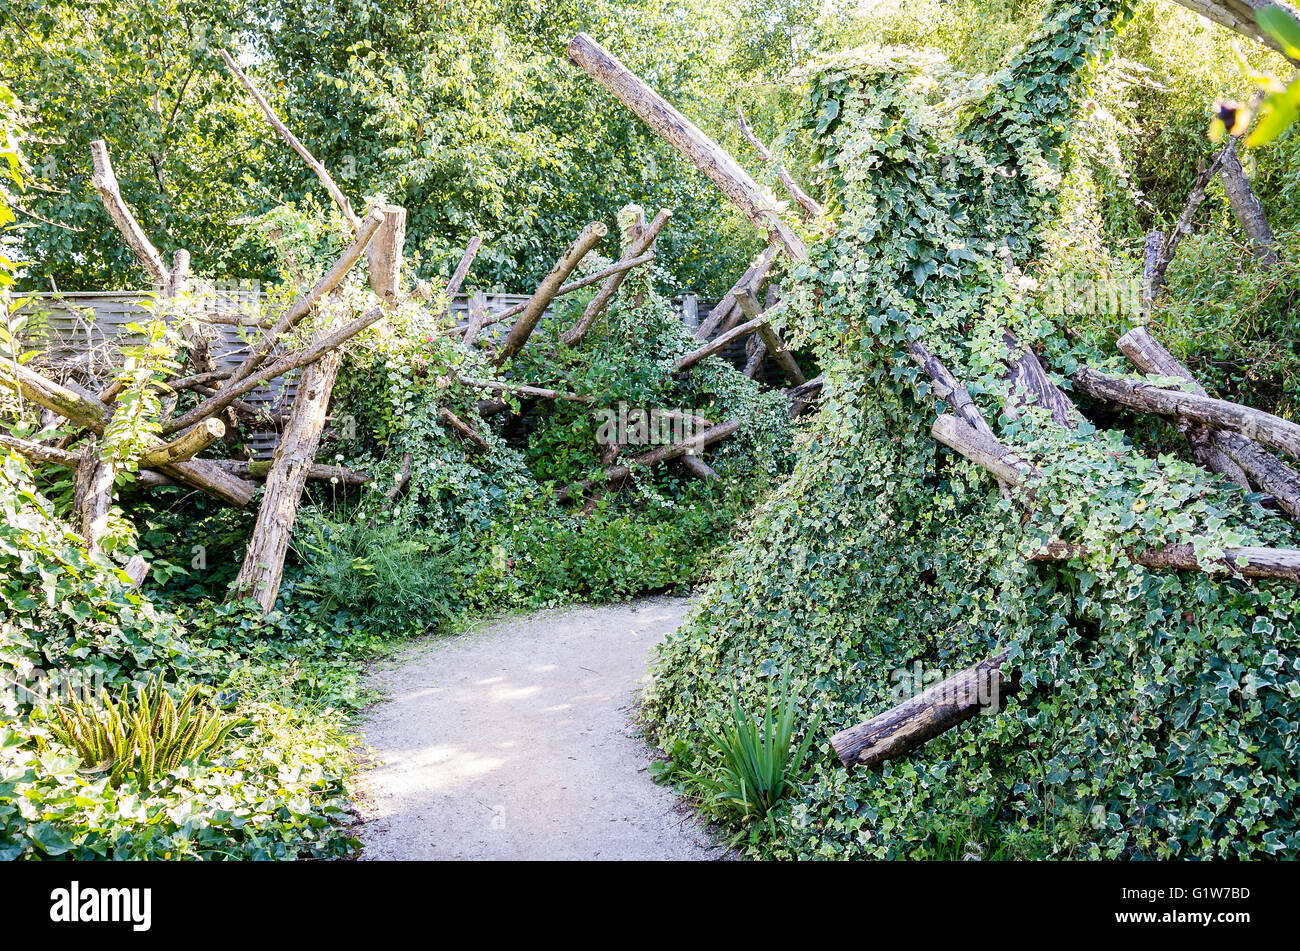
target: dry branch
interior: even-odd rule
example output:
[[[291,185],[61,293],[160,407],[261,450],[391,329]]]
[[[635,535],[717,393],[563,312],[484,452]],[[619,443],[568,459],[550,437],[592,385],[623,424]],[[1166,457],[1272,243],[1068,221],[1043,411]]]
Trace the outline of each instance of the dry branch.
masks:
[[[717,185],[749,220],[763,231],[773,233],[796,262],[806,260],[808,255],[804,243],[784,221],[757,184],[732,157],[587,34],[579,33],[568,44],[568,58],[580,67],[679,151]]]
[[[372,480],[369,473],[334,465],[312,464],[307,470],[307,480],[314,481],[336,482],[343,485],[358,486],[369,484]],[[272,467],[272,460],[219,460],[216,465],[232,474],[245,479],[265,479]]]
[[[242,71],[228,52],[223,49],[220,54],[226,66],[240,82],[261,110],[267,121],[299,155],[314,173],[341,210],[344,217],[353,233],[360,228],[360,220],[353,210],[348,199],[339,188],[327,170],[296,137],[280,119],[256,86]]]
[[[588,395],[581,395],[523,384],[518,384],[505,381],[487,380],[482,380],[471,378],[461,378],[461,382],[467,386],[488,389],[503,393],[513,394],[521,396],[592,404],[595,397]]]
[[[439,409],[438,415],[439,419],[482,450],[488,450],[489,444],[487,440],[448,408],[443,407]]]
[[[803,208],[806,218],[821,218],[824,213],[822,206],[808,195],[794,180],[784,165],[775,162],[770,149],[759,140],[745,119],[742,106],[737,104],[737,125],[743,136],[758,153],[765,162],[772,164],[779,180],[788,193]]]
[[[762,315],[736,326],[693,351],[678,358],[675,362],[675,369],[680,371],[689,368],[702,360],[723,350],[728,344],[737,339],[742,339],[753,333],[757,332],[759,326],[766,322]]]
[[[736,296],[737,302],[745,316],[752,320],[761,319],[755,330],[767,352],[775,358],[793,385],[797,386],[805,383],[806,379],[795,357],[786,347],[769,322],[752,290],[744,287]]]
[[[546,309],[557,294],[567,278],[591,249],[604,238],[608,230],[601,221],[588,224],[542,282],[532,296],[494,358],[494,363],[499,366],[506,362],[523,349]]]
[[[191,459],[198,453],[223,437],[225,433],[225,427],[221,420],[214,418],[208,418],[168,443],[151,448],[140,457],[139,464],[140,468],[158,468],[166,465]]]
[[[121,196],[119,185],[112,167],[105,140],[94,140],[90,145],[93,163],[92,184],[117,228],[148,274],[153,284],[161,289],[167,282],[169,274],[162,257],[150,241]]]

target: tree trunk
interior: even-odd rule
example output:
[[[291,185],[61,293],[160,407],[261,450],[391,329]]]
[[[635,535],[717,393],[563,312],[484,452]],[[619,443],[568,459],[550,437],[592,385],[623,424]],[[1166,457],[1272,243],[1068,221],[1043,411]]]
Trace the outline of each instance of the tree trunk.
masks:
[[[871,767],[915,749],[935,737],[974,717],[985,709],[995,712],[1012,686],[1003,671],[1008,651],[1003,651],[945,680],[875,717],[835,734],[830,742],[845,767]]]
[[[383,224],[371,241],[367,250],[370,287],[384,301],[394,301],[400,293],[400,282],[406,226],[406,209],[400,206],[388,204],[377,209],[383,214]]]
[[[1179,378],[1189,384],[1192,392],[1205,396],[1206,392],[1194,379],[1188,369],[1176,359],[1143,327],[1137,327],[1122,336],[1117,345],[1141,371],[1147,373]],[[1249,491],[1250,485],[1245,471],[1214,444],[1213,434],[1217,431],[1203,426],[1187,433],[1196,462],[1209,470],[1223,475],[1233,482]],[[1234,439],[1245,439],[1233,433]]]
[[[1266,45],[1278,52],[1286,55],[1279,44],[1260,29],[1255,17],[1255,12],[1268,7],[1279,8],[1299,20],[1300,16],[1292,5],[1272,0],[1174,0],[1178,4],[1236,32]],[[1300,60],[1287,57],[1294,64],[1300,67]]]
[[[274,607],[282,577],[283,566],[300,500],[325,423],[330,393],[342,359],[342,353],[332,348],[317,362],[308,366],[301,379],[290,420],[275,452],[266,480],[265,493],[241,569],[232,585],[232,597],[255,597],[265,615]]]
[[[750,221],[765,232],[773,233],[795,261],[807,260],[807,250],[802,240],[781,218],[757,184],[731,156],[585,33],[579,33],[568,45],[568,58],[585,71],[680,152],[718,186]]]
[[[1189,392],[1163,389],[1145,381],[1114,376],[1081,366],[1072,378],[1077,387],[1092,396],[1138,410],[1167,416],[1184,418],[1193,422],[1235,432],[1264,445],[1300,458],[1300,426],[1263,411]]]
[[[1254,192],[1237,156],[1235,140],[1229,139],[1219,172],[1221,181],[1235,216],[1247,236],[1253,253],[1270,265],[1279,261],[1275,248],[1275,237],[1267,221],[1262,204]]]
[[[494,360],[495,365],[500,366],[519,353],[524,347],[546,309],[557,294],[566,279],[590,250],[604,238],[608,230],[601,221],[588,224],[535,291],[504,341]]]

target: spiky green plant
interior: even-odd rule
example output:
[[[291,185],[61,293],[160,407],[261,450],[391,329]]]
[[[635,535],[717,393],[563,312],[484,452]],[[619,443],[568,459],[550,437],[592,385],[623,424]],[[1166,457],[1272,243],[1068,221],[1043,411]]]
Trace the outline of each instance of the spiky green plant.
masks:
[[[133,703],[129,696],[129,687],[124,687],[117,703],[106,694],[100,703],[84,702],[75,697],[67,704],[55,707],[58,724],[49,728],[54,739],[75,749],[82,758],[84,774],[94,775],[107,773],[115,789],[130,775],[143,787],[149,787],[157,778],[219,746],[243,719],[228,717],[199,698],[199,689],[192,686],[178,706],[158,675],[150,685],[137,690]]]
[[[781,676],[779,695],[774,701],[769,681],[761,720],[743,711],[738,701],[734,701],[730,719],[717,731],[710,729],[706,732],[721,755],[721,762],[713,770],[698,771],[688,774],[705,792],[708,807],[724,816],[743,821],[767,819],[771,811],[790,788],[796,772],[801,769],[821,723],[821,713],[817,714],[805,732],[802,742],[792,752],[797,704],[789,689],[789,667]]]

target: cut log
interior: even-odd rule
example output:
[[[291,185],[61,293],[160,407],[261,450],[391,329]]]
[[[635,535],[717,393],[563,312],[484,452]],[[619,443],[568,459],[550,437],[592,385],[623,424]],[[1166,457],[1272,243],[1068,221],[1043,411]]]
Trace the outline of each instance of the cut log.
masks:
[[[731,156],[587,34],[579,33],[568,44],[568,58],[585,71],[704,173],[756,227],[773,235],[795,261],[804,261],[809,257],[804,242],[782,218],[758,185]]]
[[[770,324],[757,299],[752,290],[746,286],[736,296],[737,302],[745,316],[752,320],[762,318],[755,331],[768,353],[774,357],[792,384],[796,386],[803,384],[806,379],[794,356],[786,347]]]
[[[822,206],[808,195],[794,180],[784,165],[774,162],[772,151],[759,140],[745,119],[742,106],[737,104],[737,125],[742,135],[759,154],[765,163],[772,164],[779,180],[788,193],[802,208],[806,218],[821,218],[824,213]]]
[[[307,470],[307,480],[312,481],[322,481],[357,487],[369,484],[372,480],[369,473],[335,465],[313,464]],[[271,470],[273,460],[219,460],[216,465],[232,474],[245,479],[265,479]]]
[[[1193,422],[1238,433],[1261,444],[1300,458],[1300,426],[1260,410],[1190,392],[1165,389],[1142,380],[1115,376],[1084,366],[1078,369],[1072,379],[1077,387],[1095,398],[1111,402],[1137,410],[1167,416],[1184,418]]]
[[[374,208],[364,221],[359,222],[356,234],[337,260],[309,291],[299,296],[262,337],[251,348],[249,353],[227,380],[227,387],[237,384],[251,375],[266,361],[282,336],[298,325],[317,305],[325,296],[336,289],[366,250],[367,246],[386,220],[384,212]]]
[[[490,446],[487,440],[448,408],[439,408],[438,419],[485,452]]]
[[[272,364],[235,383],[229,383],[226,388],[182,416],[167,423],[162,429],[166,435],[186,428],[215,413],[266,381],[315,362],[328,352],[337,348],[382,318],[385,313],[384,306],[379,306],[337,329],[321,332],[313,343],[304,350],[284,356]]]
[[[696,455],[688,454],[681,457],[683,467],[694,476],[704,481],[716,481],[719,477],[715,470]]]
[[[388,204],[375,208],[383,215],[383,223],[371,241],[367,250],[370,287],[384,301],[394,301],[400,293],[400,277],[404,258],[403,253],[406,225],[406,209],[400,206]]]
[[[1006,649],[945,680],[875,717],[839,732],[831,738],[831,745],[845,767],[872,767],[913,750],[935,737],[972,718],[984,710],[996,711],[1012,686],[1003,670],[1008,654]]]
[[[692,438],[668,445],[662,446],[629,460],[625,463],[608,468],[602,479],[577,482],[566,486],[557,493],[557,499],[564,501],[579,497],[592,488],[610,482],[628,477],[635,469],[648,467],[700,451],[709,445],[737,432],[742,424],[741,420],[731,420],[712,427]]]
[[[1186,382],[1191,391],[1204,396],[1209,394],[1195,381],[1187,367],[1175,358],[1143,327],[1137,327],[1122,336],[1117,343],[1119,347],[1139,369],[1146,373],[1178,378]],[[1217,431],[1201,426],[1187,432],[1196,462],[1209,470],[1223,475],[1233,482],[1249,491],[1250,485],[1246,471],[1214,444],[1213,434]],[[1234,439],[1245,439],[1235,434],[1229,434]],[[1295,487],[1300,491],[1300,483]]]
[[[753,333],[757,332],[759,325],[765,323],[765,319],[760,316],[735,327],[709,341],[695,350],[678,358],[675,362],[675,369],[679,371],[690,367],[708,357],[718,353],[734,340],[743,339]]]
[[[814,402],[820,395],[824,385],[824,374],[820,374],[801,386],[787,390],[787,396],[790,401],[789,413],[791,419],[795,419],[807,412]]]
[[[164,444],[150,448],[142,454],[139,460],[139,468],[156,468],[166,465],[191,459],[198,453],[223,437],[225,433],[225,427],[221,420],[209,417],[178,437]]]
[[[1267,264],[1276,264],[1279,259],[1275,247],[1276,241],[1272,230],[1267,221],[1262,204],[1255,194],[1238,158],[1235,139],[1229,138],[1219,171],[1220,178],[1234,214],[1246,235],[1253,253]]]
[[[300,500],[326,420],[329,397],[342,359],[342,352],[332,348],[306,369],[299,384],[289,422],[276,449],[266,478],[265,493],[241,569],[232,585],[232,597],[253,597],[266,614],[274,608],[283,572],[283,566]]]
[[[597,294],[589,303],[577,323],[562,334],[561,341],[567,346],[573,346],[580,342],[612,300],[629,272],[630,268],[616,271],[608,277]],[[649,225],[645,227],[625,245],[619,264],[629,262],[647,253],[652,247],[659,233],[673,215],[669,209],[661,209]]]
[[[730,289],[695,330],[694,337],[699,340],[706,340],[717,328],[728,329],[726,322],[733,313],[739,313],[739,308],[736,302],[736,294],[745,287],[755,292],[769,273],[781,245],[774,243],[767,248]]]
[[[117,228],[156,287],[161,290],[167,283],[169,274],[162,257],[144,233],[138,222],[121,196],[119,185],[113,169],[105,140],[94,140],[90,145],[93,163],[92,184]]]
[[[327,170],[296,137],[280,119],[257,87],[243,72],[229,53],[223,49],[219,53],[229,71],[237,78],[260,109],[267,121],[272,127],[304,161],[313,172],[340,209],[350,229],[354,232],[360,228],[360,220],[353,210],[349,200],[341,191]]]
[[[522,350],[546,310],[568,277],[591,249],[604,238],[608,230],[602,222],[593,222],[587,225],[535,291],[504,341],[493,361],[498,367],[511,359]]]

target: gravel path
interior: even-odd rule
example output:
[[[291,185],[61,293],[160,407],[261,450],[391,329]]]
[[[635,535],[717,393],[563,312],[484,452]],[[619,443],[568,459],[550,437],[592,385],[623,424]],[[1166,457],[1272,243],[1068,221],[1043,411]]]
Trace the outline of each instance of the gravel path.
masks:
[[[645,680],[651,647],[679,625],[689,605],[687,598],[656,597],[627,604],[541,612],[488,624],[478,630],[407,653],[372,678],[389,699],[373,708],[364,726],[365,740],[375,750],[374,765],[361,779],[364,859],[717,859],[725,854],[691,811],[670,790],[654,784],[646,771],[651,754],[629,719],[637,689]]]

